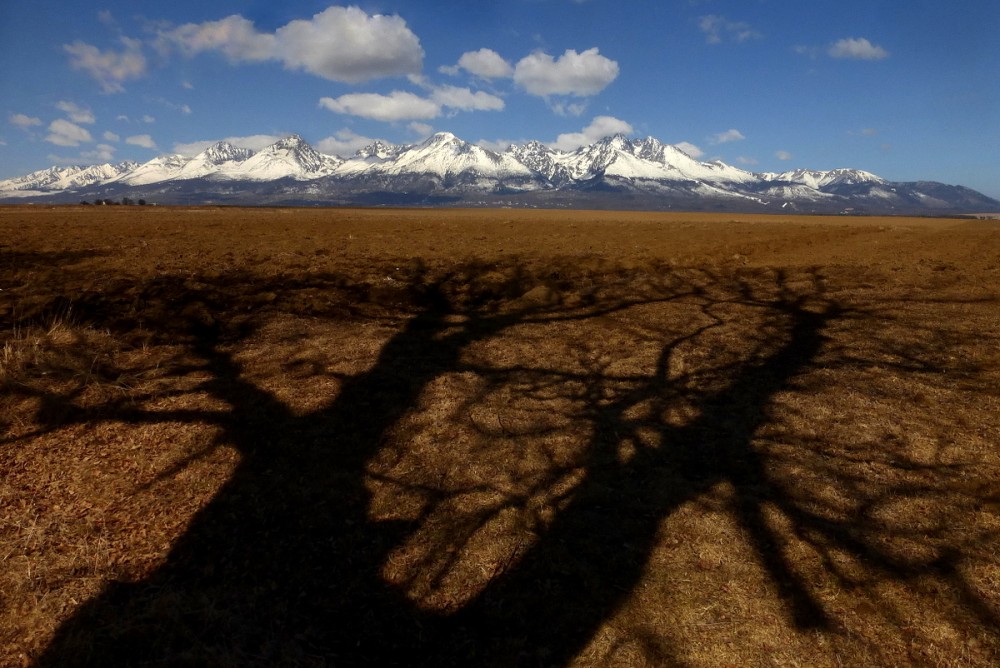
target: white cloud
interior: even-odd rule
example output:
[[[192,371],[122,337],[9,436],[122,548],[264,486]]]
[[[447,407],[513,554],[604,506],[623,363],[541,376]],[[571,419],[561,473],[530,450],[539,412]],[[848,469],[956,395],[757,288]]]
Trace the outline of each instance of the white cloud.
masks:
[[[586,102],[574,103],[553,102],[549,104],[553,112],[560,116],[569,117],[577,117],[583,114],[586,110],[588,106]]]
[[[744,165],[752,166],[758,164],[757,160],[751,157],[740,156],[736,158],[736,161]]]
[[[790,152],[783,150],[779,150],[774,154],[778,159],[784,161],[790,160],[794,157]]]
[[[81,153],[82,158],[89,161],[100,162],[108,162],[114,159],[115,147],[107,144],[97,144],[95,151],[86,151]]]
[[[482,91],[473,92],[468,88],[463,88],[452,86],[442,86],[434,89],[431,95],[431,100],[441,106],[467,111],[479,110],[496,111],[503,110],[505,106],[503,99]]]
[[[238,15],[199,24],[187,24],[159,34],[161,50],[168,50],[171,45],[190,55],[212,50],[222,52],[233,62],[280,61],[287,69],[299,69],[330,80],[349,83],[357,83],[378,78],[420,72],[424,53],[417,37],[399,16],[369,15],[358,7],[340,7],[332,6],[308,20],[294,20],[272,33],[260,33],[249,20]]]
[[[100,10],[97,15],[100,22],[108,27],[113,29],[117,29],[117,23],[112,14],[109,10]]]
[[[429,99],[412,93],[396,90],[387,95],[372,93],[353,93],[343,95],[337,98],[322,97],[319,105],[335,113],[346,114],[380,121],[391,122],[409,120],[427,120],[439,117],[444,107],[463,111],[486,110],[502,110],[505,106],[502,98],[480,91],[473,92],[469,89],[452,86],[431,87]]]
[[[62,146],[77,146],[81,143],[93,141],[92,137],[87,130],[69,121],[62,119],[58,119],[49,124],[49,134],[44,140],[55,145]]]
[[[116,141],[114,142],[120,141],[120,136],[110,131],[106,131],[103,135],[103,139],[107,141]]]
[[[720,44],[727,38],[732,41],[740,43],[753,39],[758,39],[763,36],[748,24],[743,22],[730,21],[723,16],[715,15],[707,15],[699,18],[699,27],[705,35],[706,42],[710,44]]]
[[[149,149],[156,149],[157,147],[151,136],[148,134],[141,134],[128,137],[125,140],[127,144],[133,145]]]
[[[481,139],[475,143],[485,149],[498,153],[504,153],[509,147],[517,142],[502,139],[492,140]]]
[[[466,52],[459,59],[457,67],[484,79],[509,78],[514,75],[514,69],[508,61],[503,58],[496,52],[487,48],[483,48],[477,51]]]
[[[141,118],[142,122],[148,124],[152,124],[156,122],[156,118],[150,115],[145,115]]]
[[[689,142],[681,142],[673,145],[691,157],[696,159],[701,157],[705,154],[699,147]]]
[[[141,50],[141,42],[122,36],[121,41],[125,47],[124,51],[118,52],[110,50],[102,52],[95,46],[78,41],[62,46],[70,56],[70,64],[73,69],[84,71],[101,84],[102,92],[113,93],[125,91],[121,82],[137,78],[145,74],[147,65],[146,59]]]
[[[187,90],[191,90],[194,89],[194,85],[187,81],[183,81],[181,84],[182,87]]]
[[[559,150],[571,151],[609,136],[616,134],[629,134],[633,133],[633,127],[625,121],[609,116],[596,116],[589,125],[580,132],[560,134],[550,146]]]
[[[17,113],[19,114],[12,114],[9,118],[9,122],[19,128],[26,131],[31,127],[43,125],[41,119],[34,117],[30,117],[24,114]]]
[[[280,140],[283,137],[275,135],[251,135],[253,136],[229,137],[222,139],[209,140],[193,142],[184,144],[180,143],[174,144],[173,149],[174,152],[188,157],[196,155],[209,147],[222,141],[227,142],[237,147],[257,151],[273,144]]]
[[[745,136],[739,131],[735,129],[730,129],[724,132],[719,133],[710,138],[710,142],[713,144],[719,144],[737,141],[744,140]]]
[[[820,53],[820,49],[813,46],[801,45],[797,45],[791,48],[796,54],[815,59]]]
[[[431,135],[434,129],[432,125],[416,121],[412,121],[408,126],[411,131],[422,137],[427,137]]]
[[[1,138],[0,139],[0,146],[6,146],[7,144],[5,140]]]
[[[179,112],[185,115],[190,115],[192,111],[189,105],[173,102],[165,98],[160,97],[158,98],[153,98],[152,101],[170,110]],[[142,120],[145,122],[150,123],[155,122],[155,118],[151,116],[144,116]]]
[[[259,62],[274,58],[276,50],[275,35],[258,32],[251,21],[239,15],[232,15],[220,20],[203,22],[199,24],[189,23],[159,34],[159,45],[161,50],[168,50],[171,45],[180,49],[182,53],[192,56],[208,50],[221,51],[231,62]]]
[[[381,121],[424,120],[435,118],[441,113],[439,103],[421,97],[412,93],[398,90],[386,95],[371,93],[360,93],[346,94],[337,98],[323,97],[320,101],[320,105],[336,113],[352,115]]]
[[[557,59],[543,52],[536,52],[520,60],[515,67],[513,78],[515,82],[529,93],[538,96],[563,95],[588,96],[597,94],[617,78],[619,71],[618,63],[601,55],[596,47],[578,54],[575,50],[568,50]]]
[[[74,103],[67,101],[61,101],[56,104],[56,108],[66,113],[71,121],[75,123],[93,124],[96,120],[94,115],[91,110],[81,107]]]
[[[362,148],[371,144],[376,140],[372,138],[360,135],[349,129],[345,128],[338,131],[332,136],[323,139],[316,143],[316,147],[320,152],[345,157],[349,157],[353,155]]]
[[[873,45],[867,38],[845,38],[836,42],[829,48],[828,53],[831,57],[845,59],[874,60],[880,60],[889,56],[889,52],[879,46]]]

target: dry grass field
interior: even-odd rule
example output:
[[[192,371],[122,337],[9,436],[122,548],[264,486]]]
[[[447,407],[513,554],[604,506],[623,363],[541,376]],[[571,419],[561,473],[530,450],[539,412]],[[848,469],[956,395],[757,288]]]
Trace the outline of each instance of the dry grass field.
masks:
[[[0,216],[0,665],[123,666],[995,666],[1000,656],[1000,223],[984,221],[488,210],[179,209],[154,207],[11,207]]]

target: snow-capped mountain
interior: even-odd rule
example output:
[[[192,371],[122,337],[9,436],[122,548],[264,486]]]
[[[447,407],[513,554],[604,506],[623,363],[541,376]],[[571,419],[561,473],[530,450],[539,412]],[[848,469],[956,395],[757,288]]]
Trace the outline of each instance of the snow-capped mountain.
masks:
[[[74,190],[97,184],[111,182],[137,168],[139,163],[129,161],[116,164],[105,164],[88,166],[52,167],[0,182],[0,197],[5,196],[7,192],[24,193],[28,196],[56,191]]]
[[[636,140],[617,134],[567,153],[536,141],[511,146],[502,154],[464,141],[451,133],[441,132],[416,145],[371,144],[348,157],[321,154],[296,134],[255,152],[220,141],[194,156],[164,155],[142,164],[131,162],[83,167],[51,168],[0,182],[0,200],[41,199],[67,201],[117,195],[171,203],[289,203],[372,204],[387,203],[548,206],[591,206],[658,209],[669,208],[728,210],[792,210],[822,212],[863,211],[879,213],[950,212],[1000,210],[1000,203],[966,188],[929,182],[895,183],[856,168],[821,171],[801,169],[780,173],[752,173],[719,161],[701,162],[678,148],[651,137]]]
[[[306,180],[331,174],[343,160],[334,156],[328,156],[319,153],[298,135],[292,135],[265,148],[224,172],[227,178],[241,178],[254,181],[268,181],[286,178]]]

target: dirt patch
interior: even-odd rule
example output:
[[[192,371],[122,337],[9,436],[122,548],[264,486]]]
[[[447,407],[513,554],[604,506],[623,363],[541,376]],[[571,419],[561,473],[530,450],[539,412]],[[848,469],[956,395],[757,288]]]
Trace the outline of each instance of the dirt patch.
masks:
[[[589,212],[15,207],[0,209],[0,592],[0,663],[15,665],[693,665],[995,665],[1000,658],[1000,291],[1000,230],[959,220],[778,217]]]

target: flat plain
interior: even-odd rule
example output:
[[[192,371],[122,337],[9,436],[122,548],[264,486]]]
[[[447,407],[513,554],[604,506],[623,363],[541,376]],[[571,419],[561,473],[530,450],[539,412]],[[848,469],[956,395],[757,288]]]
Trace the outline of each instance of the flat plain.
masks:
[[[268,209],[23,206],[0,211],[0,665],[814,666],[993,666],[1000,662],[1000,228],[996,221],[525,210]]]

